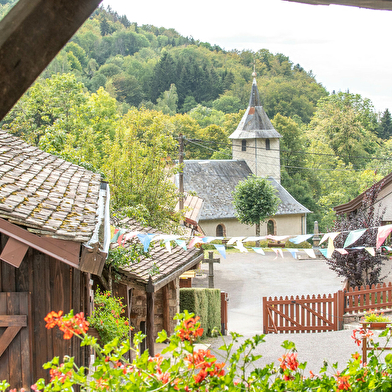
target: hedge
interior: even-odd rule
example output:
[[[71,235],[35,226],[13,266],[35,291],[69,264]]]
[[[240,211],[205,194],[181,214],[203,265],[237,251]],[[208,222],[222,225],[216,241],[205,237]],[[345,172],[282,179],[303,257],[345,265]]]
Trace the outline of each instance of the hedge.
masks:
[[[203,337],[208,336],[212,336],[212,332],[214,328],[221,330],[221,308],[220,289],[189,288],[182,288],[180,291],[180,312],[182,313],[186,310],[195,314],[195,315],[200,317],[201,326],[204,330]]]

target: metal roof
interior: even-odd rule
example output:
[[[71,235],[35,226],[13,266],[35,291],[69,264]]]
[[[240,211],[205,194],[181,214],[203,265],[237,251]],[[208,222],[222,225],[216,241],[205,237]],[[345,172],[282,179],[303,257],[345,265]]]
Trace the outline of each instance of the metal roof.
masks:
[[[207,220],[229,218],[235,218],[235,212],[233,202],[232,193],[239,181],[245,180],[252,172],[246,162],[242,160],[201,160],[189,161],[184,161],[184,189],[188,192],[194,192],[204,200],[204,205],[201,213],[200,220]],[[278,182],[271,178],[267,178],[275,188],[281,201],[276,215],[308,213],[312,212],[295,200]]]
[[[229,136],[230,139],[271,138],[280,138],[282,137],[274,128],[263,108],[260,99],[255,77],[253,80],[249,103],[249,105],[236,130]]]

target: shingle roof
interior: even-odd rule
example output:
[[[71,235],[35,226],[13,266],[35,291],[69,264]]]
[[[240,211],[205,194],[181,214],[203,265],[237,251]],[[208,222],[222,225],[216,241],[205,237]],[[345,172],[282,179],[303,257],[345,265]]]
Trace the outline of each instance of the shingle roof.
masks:
[[[186,250],[179,246],[173,247],[170,254],[166,248],[160,245],[160,241],[152,241],[149,251],[151,258],[142,257],[140,262],[132,264],[128,266],[120,268],[120,272],[127,277],[132,279],[141,284],[146,285],[151,277],[153,285],[157,285],[166,278],[177,272],[181,273],[190,268],[199,262],[203,255],[201,250],[194,248]],[[116,222],[116,227],[126,229],[126,232],[136,232],[150,234],[163,234],[159,230],[148,227],[144,227],[134,219],[130,218],[126,218]],[[134,238],[132,241],[122,244],[126,249],[129,245],[140,240]]]
[[[13,223],[26,227],[29,231],[43,235],[80,242],[88,241],[91,237],[97,224],[97,212],[99,195],[101,183],[101,176],[43,151],[24,142],[20,139],[0,130],[0,217],[8,220]]]
[[[201,160],[199,161],[184,161],[184,189],[188,192],[192,191],[204,200],[204,205],[201,214],[200,220],[231,218],[235,218],[235,211],[233,205],[232,193],[239,181],[245,180],[252,172],[244,160]],[[298,202],[277,182],[271,178],[267,178],[276,189],[281,202],[276,215],[290,214],[309,213],[310,211]]]
[[[248,107],[237,128],[229,137],[230,139],[267,138],[280,138],[282,137],[274,128],[263,108],[260,99],[255,77],[254,78]]]

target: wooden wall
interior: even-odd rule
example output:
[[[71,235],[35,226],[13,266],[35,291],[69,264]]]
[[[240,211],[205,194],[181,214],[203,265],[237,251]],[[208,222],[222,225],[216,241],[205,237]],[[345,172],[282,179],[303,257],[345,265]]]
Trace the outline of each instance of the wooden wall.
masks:
[[[42,369],[42,365],[56,356],[61,358],[65,355],[75,356],[77,365],[87,364],[87,350],[80,348],[80,340],[75,337],[69,340],[63,340],[63,333],[56,328],[51,330],[46,330],[44,318],[49,312],[62,310],[66,313],[73,309],[75,314],[82,311],[86,314],[89,308],[88,275],[59,261],[30,248],[18,269],[0,260],[0,292],[25,292],[30,293],[30,310],[28,315],[29,343],[31,352],[30,361],[32,383],[41,377],[48,378],[48,371]],[[8,348],[0,358],[0,380],[7,379],[13,389],[23,387],[29,390],[31,385],[24,385],[22,374],[28,370],[20,368],[16,370]],[[0,247],[3,248],[7,240],[6,236],[0,234]],[[4,332],[4,328],[0,328],[0,333]]]

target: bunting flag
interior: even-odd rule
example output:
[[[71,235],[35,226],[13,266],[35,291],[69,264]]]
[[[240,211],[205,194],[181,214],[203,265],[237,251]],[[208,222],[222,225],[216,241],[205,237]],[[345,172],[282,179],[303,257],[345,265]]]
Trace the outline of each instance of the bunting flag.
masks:
[[[334,249],[342,255],[347,255],[348,253],[348,251],[342,248],[336,248]]]
[[[349,233],[345,241],[343,248],[347,248],[350,245],[354,243],[365,233],[367,229],[359,229],[349,232]]]
[[[298,235],[297,237],[289,239],[289,241],[295,244],[298,244],[305,241],[313,236],[313,234],[309,234],[305,235]]]
[[[365,247],[365,250],[368,251],[369,254],[373,256],[375,256],[375,251],[374,247]]]
[[[175,242],[181,247],[185,250],[187,250],[187,248],[186,241],[181,239],[176,239]]]
[[[195,237],[192,239],[191,240],[188,245],[188,249],[190,249],[194,247],[197,243],[199,243],[203,242],[203,238],[201,237]]]
[[[223,245],[217,244],[213,244],[214,246],[224,259],[226,259],[226,247]]]
[[[319,249],[319,250],[324,257],[329,258],[328,255],[328,249],[322,248]]]
[[[238,245],[234,246],[236,248],[242,252],[248,252],[248,251],[244,246],[241,240],[237,240],[236,244]]]
[[[385,240],[391,232],[392,230],[392,225],[384,225],[386,226],[382,226],[378,227],[377,239],[376,244],[376,249],[377,249],[383,244]]]
[[[215,240],[219,238],[220,237],[212,237],[206,236],[208,237],[203,237],[202,239],[203,243],[208,243]],[[221,236],[220,238],[222,238]]]
[[[119,237],[123,235],[126,231],[126,229],[115,229],[114,235],[111,240],[110,242],[112,243],[116,243],[117,242]]]
[[[165,246],[169,254],[170,253],[171,255],[171,241],[166,241],[165,244]]]
[[[386,246],[383,247],[388,251],[391,251],[392,249],[392,247]]]
[[[284,257],[283,254],[283,252],[281,248],[271,248],[275,253],[278,258],[279,254],[282,258]]]
[[[306,249],[303,249],[308,256],[312,258],[316,258],[316,257],[315,253],[313,249],[309,249],[305,248]]]
[[[144,252],[147,252],[151,241],[155,234],[137,234],[137,236],[141,242],[144,246]]]
[[[242,242],[253,242],[265,240],[268,237],[264,236],[261,236],[257,237],[249,237],[245,238]]]
[[[288,250],[291,254],[294,259],[297,259],[297,255],[298,249],[293,249],[289,248]],[[300,242],[302,242],[301,240]]]
[[[333,240],[330,236],[328,240],[327,254],[327,258],[331,258],[335,248],[334,245]]]
[[[175,240],[179,238],[180,236],[175,235],[159,234],[152,239],[152,241],[164,241],[166,244],[166,242]]]
[[[232,237],[227,243],[227,245],[231,245],[238,241],[241,241],[247,237]]]
[[[263,249],[259,247],[252,247],[253,250],[257,253],[263,255],[265,255],[265,253]]]
[[[291,235],[280,236],[276,236],[268,235],[265,237],[274,241],[283,241],[289,238],[290,236]]]
[[[324,234],[319,244],[320,245],[324,242],[329,238],[332,238],[333,241],[340,233],[341,232],[331,232],[333,233],[328,233]]]
[[[138,232],[128,232],[130,233],[126,233],[123,238],[124,238],[124,242],[127,241],[128,241],[135,237],[140,233]]]

